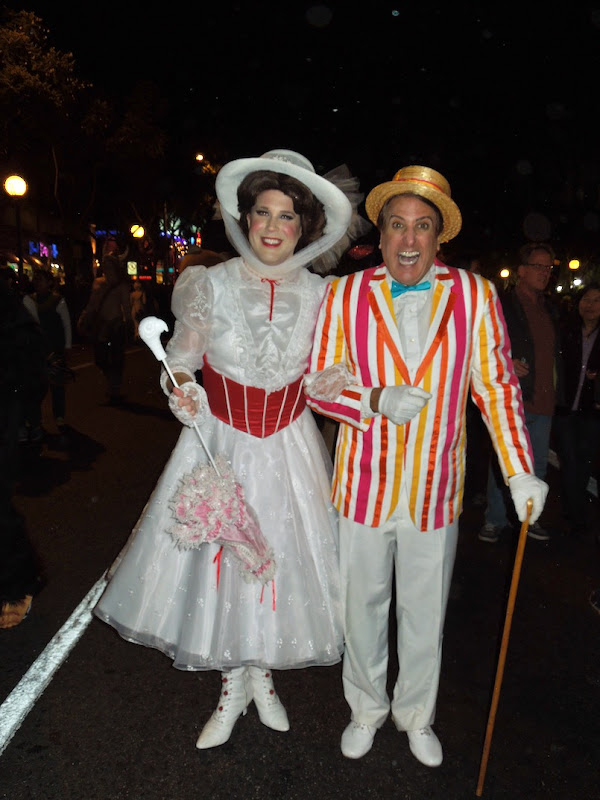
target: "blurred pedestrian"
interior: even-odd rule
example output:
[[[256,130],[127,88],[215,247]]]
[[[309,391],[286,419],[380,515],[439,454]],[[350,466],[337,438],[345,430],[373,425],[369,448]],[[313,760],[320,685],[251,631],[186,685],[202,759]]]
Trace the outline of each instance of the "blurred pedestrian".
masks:
[[[590,283],[581,290],[575,301],[576,312],[570,316],[562,328],[561,361],[561,376],[553,429],[559,464],[562,512],[567,525],[567,532],[578,536],[588,529],[588,510],[590,506],[588,484],[600,461],[600,408],[597,403],[597,388],[600,381],[600,283]]]
[[[520,260],[517,272],[517,283],[514,289],[499,293],[511,346],[513,366],[521,387],[526,426],[534,456],[535,475],[541,480],[546,478],[552,419],[554,413],[556,394],[556,380],[560,351],[559,316],[558,310],[545,294],[555,260],[554,249],[547,243],[529,242],[518,251]],[[489,543],[497,543],[502,531],[510,527],[509,511],[510,505],[505,483],[493,455],[489,462],[487,486],[485,521],[478,534],[480,540]],[[536,520],[528,527],[528,537],[540,541],[549,541],[549,533]]]
[[[229,739],[235,724],[253,698],[262,724],[279,731],[289,730],[288,715],[274,688],[272,670],[338,664],[343,648],[338,574],[337,517],[329,498],[331,462],[304,397],[303,385],[317,313],[328,282],[305,267],[343,237],[350,223],[351,205],[341,190],[316,173],[311,163],[299,153],[277,149],[257,158],[241,158],[222,167],[215,185],[231,241],[240,255],[216,266],[188,266],[178,278],[172,295],[176,326],[166,354],[180,387],[175,389],[165,372],[161,380],[172,412],[186,426],[95,612],[130,641],[155,647],[169,655],[179,669],[221,671],[220,701],[196,741],[199,750],[221,745]],[[267,587],[242,575],[236,558],[216,541],[202,543],[199,548],[179,548],[168,533],[174,521],[169,505],[184,472],[208,460],[192,426],[196,421],[211,453],[227,455],[249,506],[276,557],[275,575]],[[202,369],[204,390],[193,380],[197,369]]]
[[[23,414],[23,405],[28,406],[28,395],[40,396],[46,386],[46,344],[42,330],[25,308],[18,293],[12,290],[6,281],[0,279],[0,629],[10,628],[20,623],[29,612],[33,597],[41,586],[41,569],[26,530],[24,518],[16,509],[13,502],[13,482],[19,466],[18,445],[18,433]]]
[[[46,369],[42,379],[29,387],[29,391],[20,393],[18,411],[19,409],[18,442],[23,445],[34,445],[39,447],[43,441],[44,435],[42,424],[42,402],[48,387],[48,375]],[[33,289],[28,279],[24,282],[17,282],[15,272],[10,268],[0,269],[0,283],[14,300],[21,303],[26,310],[30,318],[37,326],[41,340],[45,341],[43,333],[40,326],[36,303],[32,296]],[[26,292],[23,291],[23,284],[27,287]]]
[[[147,297],[141,281],[135,280],[130,294],[131,308],[131,315],[133,326],[133,330],[134,340],[139,340],[139,323],[144,315],[147,302]]]
[[[48,349],[48,372],[52,414],[59,432],[64,433],[66,429],[66,385],[72,378],[73,374],[68,365],[67,355],[72,345],[72,331],[70,314],[65,298],[56,290],[54,277],[47,269],[35,269],[33,276],[34,292],[32,296],[35,302],[39,321],[46,338]]]
[[[106,239],[103,245],[102,250],[101,265],[107,257],[117,258],[121,264],[124,265],[129,254],[129,245],[127,244],[122,248],[114,235],[109,234]]]
[[[114,255],[107,255],[102,262],[102,276],[96,279],[90,298],[79,319],[78,326],[80,333],[89,337],[93,345],[96,366],[102,371],[106,382],[107,402],[113,406],[122,403],[122,387],[126,345],[131,324],[130,284],[122,261]]]

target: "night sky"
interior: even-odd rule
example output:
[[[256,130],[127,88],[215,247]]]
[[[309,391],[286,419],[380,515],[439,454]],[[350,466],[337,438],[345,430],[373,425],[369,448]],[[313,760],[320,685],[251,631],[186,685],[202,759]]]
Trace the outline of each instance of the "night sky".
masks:
[[[21,6],[43,18],[56,48],[74,53],[78,73],[103,89],[116,95],[138,80],[157,81],[170,101],[177,160],[186,165],[199,149],[220,160],[259,154],[276,146],[301,150],[321,173],[346,162],[366,191],[409,163],[426,163],[445,173],[465,220],[458,242],[465,251],[505,250],[529,238],[550,238],[567,256],[579,246],[594,250],[600,229],[600,167],[596,105],[599,92],[600,4],[574,3],[551,8],[549,4],[422,3],[364,2],[352,10],[349,3],[271,2],[217,2],[211,3],[165,3],[158,9],[106,3],[69,14],[54,1]]]

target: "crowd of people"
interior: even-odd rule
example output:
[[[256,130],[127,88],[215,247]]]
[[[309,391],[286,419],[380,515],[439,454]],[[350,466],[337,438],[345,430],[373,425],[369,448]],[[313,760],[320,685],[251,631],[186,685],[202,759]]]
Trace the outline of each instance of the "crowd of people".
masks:
[[[507,290],[485,277],[478,256],[456,267],[444,263],[440,248],[459,234],[463,218],[445,176],[428,166],[404,166],[362,197],[354,180],[339,185],[316,172],[308,158],[286,149],[226,163],[217,176],[216,191],[231,253],[197,250],[182,262],[172,295],[173,334],[167,342],[160,383],[169,407],[182,427],[176,446],[131,535],[107,575],[107,585],[94,613],[129,641],[162,650],[179,670],[219,672],[220,692],[215,709],[198,734],[197,749],[224,745],[253,700],[262,724],[285,733],[291,723],[274,686],[273,671],[342,663],[342,686],[351,717],[339,744],[345,757],[358,760],[372,748],[377,731],[390,715],[417,760],[432,768],[442,763],[443,749],[434,729],[445,617],[469,469],[487,467],[485,519],[478,539],[492,545],[525,520],[532,540],[552,542],[540,520],[547,496],[546,470],[552,442],[559,457],[561,501],[566,533],[576,537],[598,528],[597,506],[589,502],[589,481],[597,475],[600,434],[600,284],[587,283],[567,314],[549,299],[547,288],[557,256],[549,242],[529,242],[520,250],[516,284]],[[109,403],[121,403],[125,344],[148,312],[144,289],[128,280],[117,248],[103,253],[102,270],[76,326],[93,342],[95,362],[104,375]],[[16,392],[41,398],[48,389],[49,352],[62,370],[63,382],[51,383],[51,410],[59,428],[65,418],[65,372],[72,339],[68,308],[45,274],[36,276],[33,296],[20,302],[20,323],[27,337],[39,329],[46,344],[38,387]],[[25,617],[40,579],[25,534],[5,537],[27,567],[21,588],[2,589],[3,613],[16,608],[12,625]],[[347,258],[361,200],[378,242],[367,251],[368,263]],[[19,376],[3,377],[3,426],[13,442],[24,425],[31,437],[40,422],[4,405]],[[388,696],[388,634],[394,596],[399,672]],[[324,418],[336,425],[333,460],[318,428]],[[323,276],[313,266],[333,256],[341,268]],[[175,521],[186,515],[186,541],[174,536]],[[6,287],[4,300],[16,315],[15,289]],[[9,489],[3,492],[6,514],[12,514]],[[14,335],[14,326],[2,325],[3,336]],[[260,550],[261,566],[247,567]],[[589,601],[600,612],[598,590]]]

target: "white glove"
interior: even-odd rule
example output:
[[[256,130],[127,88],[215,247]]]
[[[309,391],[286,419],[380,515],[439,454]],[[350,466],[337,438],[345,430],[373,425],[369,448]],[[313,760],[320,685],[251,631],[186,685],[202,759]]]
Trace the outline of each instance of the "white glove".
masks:
[[[169,408],[177,419],[183,424],[191,428],[194,423],[208,416],[209,412],[208,402],[206,392],[203,387],[192,381],[181,383],[179,387],[183,392],[185,397],[191,397],[194,401],[190,410],[186,407],[181,407],[179,404],[180,397],[172,392],[169,396],[168,401]]]
[[[403,425],[419,413],[426,404],[432,395],[421,388],[408,385],[384,387],[379,395],[378,407],[379,411],[397,425]]]
[[[548,484],[543,481],[532,474],[526,473],[520,473],[509,478],[508,483],[511,495],[519,521],[524,522],[527,516],[527,503],[528,499],[532,499],[532,509],[530,517],[530,524],[536,523],[543,509],[549,488]]]

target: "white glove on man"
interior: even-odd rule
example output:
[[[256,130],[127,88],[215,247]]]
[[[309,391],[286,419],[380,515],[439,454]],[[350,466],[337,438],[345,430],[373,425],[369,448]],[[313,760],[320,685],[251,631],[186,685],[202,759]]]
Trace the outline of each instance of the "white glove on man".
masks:
[[[208,402],[206,392],[203,387],[192,381],[181,383],[179,387],[183,393],[184,398],[191,398],[193,402],[187,403],[182,406],[178,402],[183,399],[173,392],[171,392],[168,399],[168,404],[170,409],[176,418],[183,424],[191,428],[194,423],[208,416],[209,412]]]
[[[548,484],[543,481],[532,474],[526,473],[520,473],[509,478],[508,483],[511,495],[519,521],[524,522],[527,516],[527,503],[528,499],[532,499],[532,509],[530,519],[530,524],[536,523],[544,507],[549,488]]]
[[[402,425],[409,421],[421,411],[432,395],[419,387],[407,385],[384,387],[381,391],[378,402],[378,411],[397,425]]]

